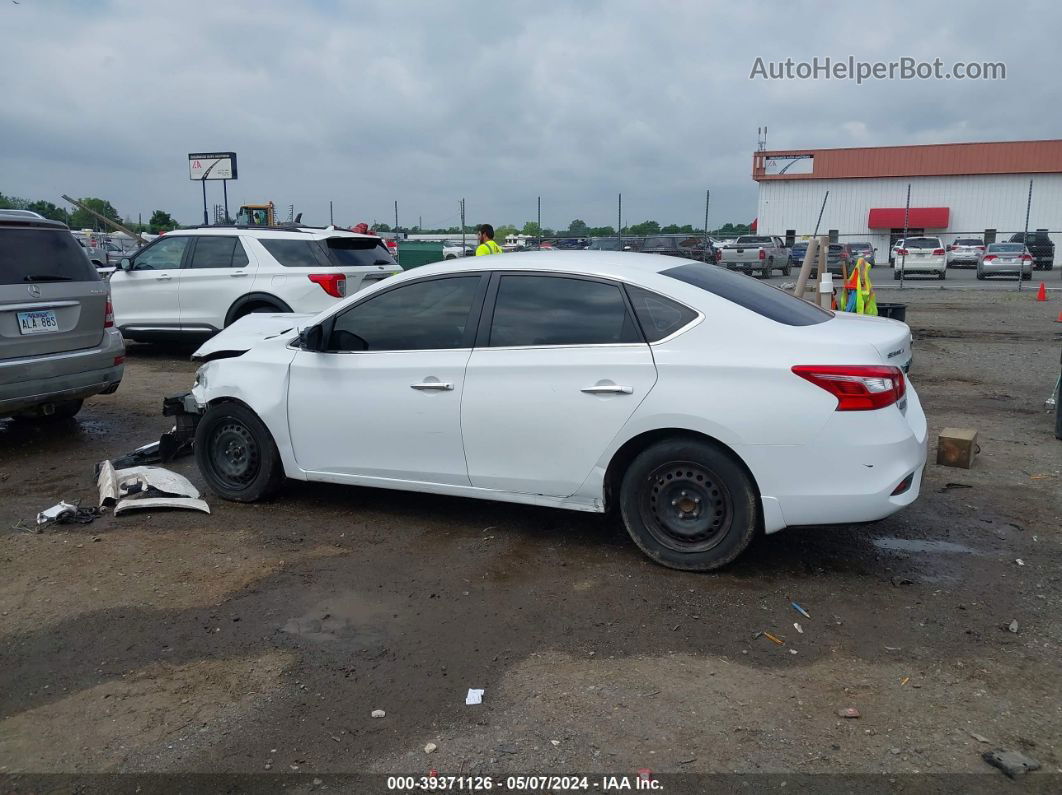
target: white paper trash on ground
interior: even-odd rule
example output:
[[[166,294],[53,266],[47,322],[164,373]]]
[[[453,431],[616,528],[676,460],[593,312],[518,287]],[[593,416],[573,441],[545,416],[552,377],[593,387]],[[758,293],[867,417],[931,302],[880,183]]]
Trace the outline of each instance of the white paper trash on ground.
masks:
[[[477,705],[482,704],[482,701],[485,690],[483,689],[473,689],[469,688],[466,698],[466,705]]]

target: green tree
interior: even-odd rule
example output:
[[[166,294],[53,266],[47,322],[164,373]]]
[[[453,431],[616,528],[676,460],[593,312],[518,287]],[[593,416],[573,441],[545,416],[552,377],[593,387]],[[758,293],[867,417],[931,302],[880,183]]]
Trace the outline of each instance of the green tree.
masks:
[[[495,240],[502,241],[508,236],[517,234],[519,230],[513,225],[503,225],[495,228]]]
[[[614,228],[610,226],[604,226],[602,227],[592,227],[588,229],[588,235],[592,237],[613,237],[617,235]]]
[[[179,225],[168,212],[161,210],[154,210],[150,218],[148,224],[149,230],[151,234],[158,234],[176,229]]]
[[[37,200],[26,204],[25,209],[35,212],[46,218],[64,223],[69,224],[70,220],[70,214],[65,208],[59,207],[52,203],[44,200]]]
[[[648,220],[638,224],[633,225],[628,228],[629,233],[635,235],[645,235],[660,233],[660,224],[657,222],[652,220]]]
[[[378,232],[383,232],[388,233],[392,231],[391,226],[385,223],[376,224],[374,223],[370,228]]]
[[[114,221],[120,222],[120,216],[108,200],[92,197],[80,198],[80,202],[93,210],[97,213]],[[94,228],[104,225],[90,213],[78,207],[70,216],[70,225],[72,229]]]
[[[588,226],[582,219],[575,219],[570,223],[568,231],[574,235],[585,236],[588,231]]]
[[[26,209],[28,203],[27,200],[13,196],[7,196],[1,193],[0,194],[0,209]]]
[[[521,231],[522,234],[536,237],[541,235],[542,231],[538,223],[533,221],[526,222]]]

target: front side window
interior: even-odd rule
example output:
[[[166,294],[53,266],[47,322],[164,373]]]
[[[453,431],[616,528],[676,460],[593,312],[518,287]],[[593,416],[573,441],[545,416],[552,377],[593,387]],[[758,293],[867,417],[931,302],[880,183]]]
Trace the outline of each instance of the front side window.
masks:
[[[203,268],[220,268],[241,267],[247,264],[246,257],[237,238],[228,236],[203,236],[198,238],[192,258],[190,267],[194,269]],[[235,257],[237,249],[241,256]]]
[[[473,275],[438,279],[409,284],[390,290],[356,305],[339,315],[335,321],[328,348],[335,351],[391,351],[456,349],[470,346],[468,323],[481,277]]]
[[[177,236],[175,237],[164,237],[158,240],[135,257],[134,261],[134,270],[168,270],[180,268],[185,250],[191,238],[187,236]]]
[[[612,344],[635,343],[643,341],[628,309],[621,290],[617,285],[575,278],[529,275],[504,275],[500,279],[489,339],[490,347]]]

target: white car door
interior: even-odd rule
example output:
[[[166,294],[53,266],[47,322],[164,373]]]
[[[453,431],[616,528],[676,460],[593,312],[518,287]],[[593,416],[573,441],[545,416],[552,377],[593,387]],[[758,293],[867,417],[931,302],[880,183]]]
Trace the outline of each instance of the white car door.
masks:
[[[249,291],[257,265],[251,262],[240,238],[235,235],[201,235],[196,237],[194,247],[179,277],[180,317],[182,329],[186,331],[223,329],[229,309],[237,299]]]
[[[109,281],[115,314],[115,325],[121,329],[131,327],[178,330],[180,322],[178,287],[181,267],[191,236],[173,235],[159,238],[131,258],[132,270],[115,272]]]
[[[479,340],[468,362],[461,415],[465,452],[471,484],[477,487],[563,497],[575,493],[604,451],[657,381],[653,356],[635,321],[623,289],[616,283],[572,276],[500,274],[488,295],[487,307],[493,306],[488,336]]]
[[[404,283],[365,299],[335,316],[321,352],[298,351],[290,368],[288,407],[289,426],[295,458],[302,470],[350,482],[364,482],[369,478],[469,486],[461,436],[461,405],[465,375],[487,278],[478,274],[462,274]]]

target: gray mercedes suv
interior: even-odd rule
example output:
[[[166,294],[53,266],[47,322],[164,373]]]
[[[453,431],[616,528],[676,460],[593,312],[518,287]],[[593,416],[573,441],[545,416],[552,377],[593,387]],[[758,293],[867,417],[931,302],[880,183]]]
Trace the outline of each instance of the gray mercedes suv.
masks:
[[[108,287],[64,223],[0,211],[0,417],[15,415],[30,418],[61,418],[75,416],[86,397],[101,393],[113,393],[118,387],[124,371],[125,348],[121,334],[114,326]]]

